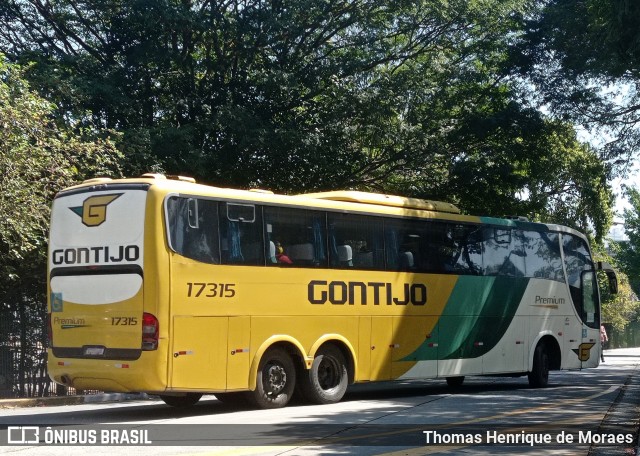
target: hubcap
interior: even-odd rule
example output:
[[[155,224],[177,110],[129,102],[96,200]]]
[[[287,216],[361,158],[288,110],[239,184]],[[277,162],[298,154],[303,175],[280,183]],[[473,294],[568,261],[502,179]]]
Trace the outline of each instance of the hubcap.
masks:
[[[277,395],[282,392],[286,385],[287,381],[287,375],[285,370],[282,365],[276,364],[271,364],[266,367],[266,380],[265,389],[268,395]]]
[[[338,365],[334,359],[329,357],[325,356],[321,361],[318,367],[318,380],[319,384],[323,390],[328,390],[335,387],[339,384],[340,380],[340,376],[339,369]]]

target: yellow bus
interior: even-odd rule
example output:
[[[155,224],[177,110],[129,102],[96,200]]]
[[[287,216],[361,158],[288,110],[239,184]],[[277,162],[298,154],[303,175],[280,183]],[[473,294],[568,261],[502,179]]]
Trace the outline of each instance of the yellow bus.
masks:
[[[295,392],[314,404],[340,401],[350,383],[440,377],[457,386],[469,375],[527,375],[531,386],[546,387],[550,370],[595,367],[599,361],[600,300],[595,271],[606,270],[612,289],[616,288],[615,274],[607,264],[594,262],[585,236],[570,228],[526,221],[462,215],[452,204],[354,191],[339,191],[289,196],[200,185],[188,178],[149,174],[129,179],[96,178],[59,192],[53,202],[48,261],[49,328],[48,371],[53,381],[82,390],[154,393],[172,406],[194,405],[205,392],[225,401],[242,399],[262,408],[284,407]]]

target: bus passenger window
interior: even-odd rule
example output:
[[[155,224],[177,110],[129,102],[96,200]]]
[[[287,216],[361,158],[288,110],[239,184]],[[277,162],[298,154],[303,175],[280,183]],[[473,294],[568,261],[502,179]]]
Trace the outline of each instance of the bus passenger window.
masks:
[[[483,254],[482,231],[480,227],[473,225],[449,225],[449,235],[451,246],[450,251],[451,255],[450,262],[455,273],[473,275],[483,275]]]
[[[387,270],[404,271],[417,271],[418,265],[422,264],[421,250],[421,246],[425,241],[425,231],[424,233],[425,222],[413,220],[388,220],[385,224],[385,244],[387,264]]]
[[[327,257],[325,216],[322,212],[298,209],[264,206],[265,231],[264,236],[269,247],[269,259],[266,265],[273,266],[320,267],[326,267]],[[273,255],[270,254],[273,248]]]
[[[524,260],[521,245],[521,240],[513,234],[511,229],[485,227],[483,264],[486,275],[497,276],[524,277]]]
[[[558,233],[531,231],[522,231],[523,237],[522,236],[525,259],[526,277],[545,279],[560,281],[564,281],[564,276],[560,251],[559,238]]]
[[[352,214],[328,213],[329,250],[330,266],[333,268],[384,269],[384,258],[383,253],[384,247],[382,225],[382,219],[373,217]]]
[[[217,203],[209,200],[192,198],[170,197],[166,203],[170,246],[176,253],[188,258],[207,263],[218,264],[220,260],[218,246]]]
[[[242,205],[231,203],[220,203],[220,217],[221,255],[223,264],[254,265],[264,265],[265,252],[262,234],[262,227],[260,219],[260,212],[254,205]]]

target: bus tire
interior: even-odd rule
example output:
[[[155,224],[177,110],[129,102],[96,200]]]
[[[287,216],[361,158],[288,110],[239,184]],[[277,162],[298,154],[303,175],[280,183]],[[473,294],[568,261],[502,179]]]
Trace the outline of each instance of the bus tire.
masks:
[[[448,386],[451,387],[461,387],[465,379],[465,376],[452,376],[450,377],[446,377],[446,381]]]
[[[545,345],[542,343],[537,345],[534,353],[532,370],[528,374],[529,386],[536,388],[543,388],[548,386],[549,374],[549,357]]]
[[[348,384],[348,373],[345,358],[341,350],[333,345],[327,345],[319,350],[316,355],[310,369],[304,371],[300,383],[300,388],[304,398],[313,403],[318,404],[327,404],[339,402],[345,394]]]
[[[160,395],[160,398],[168,405],[174,407],[187,407],[195,405],[199,401],[203,394],[197,393],[186,393],[188,394],[178,396],[166,395]]]
[[[293,361],[286,351],[277,347],[266,351],[259,363],[257,375],[256,389],[248,394],[248,398],[251,403],[261,409],[267,409],[280,408],[286,406],[293,394],[295,388],[296,378],[296,370]]]

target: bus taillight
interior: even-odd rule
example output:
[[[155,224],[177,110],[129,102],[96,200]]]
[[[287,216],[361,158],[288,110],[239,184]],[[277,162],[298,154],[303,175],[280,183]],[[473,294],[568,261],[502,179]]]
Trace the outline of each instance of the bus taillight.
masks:
[[[150,351],[158,349],[159,327],[159,323],[157,318],[153,315],[149,313],[143,313],[142,324],[142,351]]]

